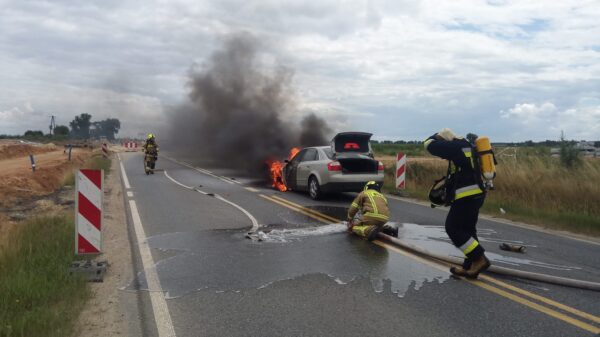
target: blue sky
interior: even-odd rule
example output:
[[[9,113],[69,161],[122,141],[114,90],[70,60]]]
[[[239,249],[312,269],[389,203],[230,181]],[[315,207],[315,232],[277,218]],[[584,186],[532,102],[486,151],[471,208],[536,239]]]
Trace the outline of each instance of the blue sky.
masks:
[[[50,114],[56,115],[59,124],[67,124],[77,113],[88,112],[98,119],[117,116],[123,122],[122,136],[155,130],[168,123],[167,110],[186,100],[187,75],[192,64],[201,64],[230,35],[241,31],[250,32],[264,42],[261,58],[265,67],[283,65],[294,70],[295,116],[285,116],[291,120],[312,111],[325,118],[338,131],[357,130],[374,132],[376,139],[421,139],[444,127],[450,127],[460,133],[486,134],[498,141],[557,139],[563,129],[568,138],[600,140],[600,3],[596,1],[327,1],[250,1],[232,0],[210,1],[89,1],[75,4],[71,1],[22,1],[0,0],[0,133],[18,134],[28,129],[47,129]]]

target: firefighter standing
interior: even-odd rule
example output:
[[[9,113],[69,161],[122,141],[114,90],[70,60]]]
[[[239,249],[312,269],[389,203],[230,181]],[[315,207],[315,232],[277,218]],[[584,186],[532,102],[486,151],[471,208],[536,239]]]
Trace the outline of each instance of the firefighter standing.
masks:
[[[489,268],[490,263],[484,253],[484,249],[479,242],[476,229],[480,207],[484,204],[485,194],[481,174],[477,163],[473,156],[473,151],[471,143],[465,139],[457,136],[449,129],[445,128],[427,139],[424,143],[425,149],[435,156],[448,160],[450,164],[449,172],[453,191],[450,210],[446,219],[445,228],[448,235],[455,246],[463,252],[466,257],[463,267],[452,267],[450,270],[452,274],[469,278],[477,278],[478,274]]]
[[[151,132],[147,137],[147,138],[142,148],[145,153],[144,161],[145,169],[146,174],[154,174],[154,170],[156,161],[158,156],[158,151],[159,149],[154,136]]]
[[[352,203],[349,209],[347,218],[348,222],[348,230],[370,241],[376,238],[379,231],[382,230],[387,234],[397,236],[397,228],[388,224],[390,213],[388,207],[388,202],[384,195],[380,193],[380,186],[374,181],[369,181],[365,186],[363,191],[359,193]],[[355,220],[355,217],[360,210],[360,213]]]

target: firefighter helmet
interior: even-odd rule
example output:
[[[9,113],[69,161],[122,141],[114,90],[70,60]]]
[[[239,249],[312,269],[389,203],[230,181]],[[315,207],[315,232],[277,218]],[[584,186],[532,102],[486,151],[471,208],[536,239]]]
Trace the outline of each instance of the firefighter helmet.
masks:
[[[375,190],[380,191],[381,187],[377,182],[373,181],[370,181],[366,183],[364,187],[364,191],[371,189]]]
[[[147,135],[147,138],[148,140],[153,139],[155,138],[154,134],[150,133]]]

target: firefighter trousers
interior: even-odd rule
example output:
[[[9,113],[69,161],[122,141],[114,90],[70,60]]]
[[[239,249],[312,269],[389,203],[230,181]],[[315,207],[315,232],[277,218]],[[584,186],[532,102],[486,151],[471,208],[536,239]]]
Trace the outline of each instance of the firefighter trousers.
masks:
[[[484,202],[485,196],[484,194],[460,199],[454,201],[451,206],[445,222],[445,230],[454,245],[463,252],[466,257],[463,267],[467,270],[473,261],[480,257],[485,251],[479,242],[477,235],[476,225],[478,220],[479,211]]]

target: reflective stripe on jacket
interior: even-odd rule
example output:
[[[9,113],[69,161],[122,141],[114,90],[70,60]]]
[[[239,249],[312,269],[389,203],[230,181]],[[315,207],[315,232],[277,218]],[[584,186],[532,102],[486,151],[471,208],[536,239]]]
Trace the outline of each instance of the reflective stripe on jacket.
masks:
[[[389,221],[389,214],[388,202],[384,195],[375,190],[367,190],[358,194],[352,203],[348,213],[348,218],[353,218],[359,209],[365,218],[369,218],[381,221]]]

